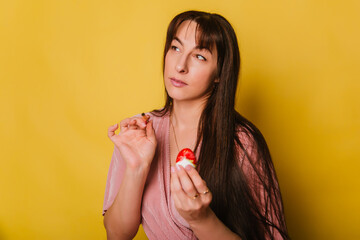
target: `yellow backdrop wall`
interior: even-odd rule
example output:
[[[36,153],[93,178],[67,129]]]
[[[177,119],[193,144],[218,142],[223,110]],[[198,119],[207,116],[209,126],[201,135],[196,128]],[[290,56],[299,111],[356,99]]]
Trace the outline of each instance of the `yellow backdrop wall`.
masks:
[[[161,63],[166,28],[171,18],[181,11],[193,9],[217,12],[223,15],[233,24],[239,39],[242,60],[241,81],[236,108],[260,128],[268,142],[281,186],[289,231],[293,239],[360,239],[360,181],[359,177],[360,167],[360,102],[359,41],[360,3],[354,0],[334,1],[286,1],[282,0],[266,1],[205,0],[199,1],[68,1],[15,0],[0,2],[0,130],[1,134],[0,145],[0,239],[106,239],[101,213],[107,172],[114,145],[106,138],[107,127],[126,117],[162,106],[164,97]],[[136,239],[146,238],[141,229]]]

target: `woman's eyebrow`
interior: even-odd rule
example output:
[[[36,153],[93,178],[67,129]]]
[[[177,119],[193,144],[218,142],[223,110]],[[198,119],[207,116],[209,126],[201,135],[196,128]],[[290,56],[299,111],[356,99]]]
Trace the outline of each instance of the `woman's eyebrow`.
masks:
[[[202,50],[206,50],[210,52],[211,55],[212,53],[212,52],[209,48],[205,47],[204,47],[197,45],[194,49]],[[177,37],[175,36],[173,40],[174,40],[178,41],[183,47],[183,44],[181,40]]]
[[[174,40],[178,41],[183,47],[183,44],[181,40],[177,37],[175,36],[173,40]]]

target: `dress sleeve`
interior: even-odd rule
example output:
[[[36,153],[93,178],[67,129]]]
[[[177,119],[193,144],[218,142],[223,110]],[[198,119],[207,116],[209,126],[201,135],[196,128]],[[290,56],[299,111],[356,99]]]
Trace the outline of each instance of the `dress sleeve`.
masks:
[[[103,207],[103,210],[102,215],[104,216],[106,211],[110,208],[114,201],[119,190],[123,177],[126,165],[126,164],[122,157],[121,156],[120,151],[114,145],[114,148],[112,156],[108,173],[107,178]],[[132,117],[141,117],[141,113],[136,115]],[[146,113],[147,115],[151,113]]]
[[[245,150],[239,150],[241,153],[240,163],[244,174],[250,186],[253,199],[257,204],[261,214],[267,223],[270,231],[270,237],[267,233],[265,239],[284,239],[276,227],[283,229],[284,217],[281,196],[277,179],[274,167],[270,158],[268,162],[261,157],[257,148],[257,145],[251,135],[245,132],[239,132],[239,139],[242,143]]]
[[[122,158],[119,151],[115,146],[114,149],[108,173],[107,178],[105,193],[103,207],[103,211],[102,215],[104,215],[108,208],[112,205],[117,194],[123,177],[125,167],[125,163]]]

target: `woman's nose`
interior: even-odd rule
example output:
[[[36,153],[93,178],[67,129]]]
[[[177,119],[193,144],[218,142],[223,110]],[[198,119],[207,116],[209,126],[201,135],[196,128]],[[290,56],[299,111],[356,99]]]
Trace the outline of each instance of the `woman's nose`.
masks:
[[[179,57],[179,58],[176,65],[176,70],[180,73],[187,73],[188,69],[187,62],[187,57],[183,55],[184,56]]]

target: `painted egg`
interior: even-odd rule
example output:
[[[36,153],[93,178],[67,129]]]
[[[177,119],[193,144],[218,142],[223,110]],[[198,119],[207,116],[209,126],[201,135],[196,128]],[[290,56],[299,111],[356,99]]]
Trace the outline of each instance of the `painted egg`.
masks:
[[[183,149],[179,152],[177,157],[176,160],[176,165],[180,165],[184,167],[184,168],[188,165],[190,165],[195,168],[196,168],[196,163],[197,165],[196,158],[194,153],[191,149],[187,148],[184,148],[186,149]]]

